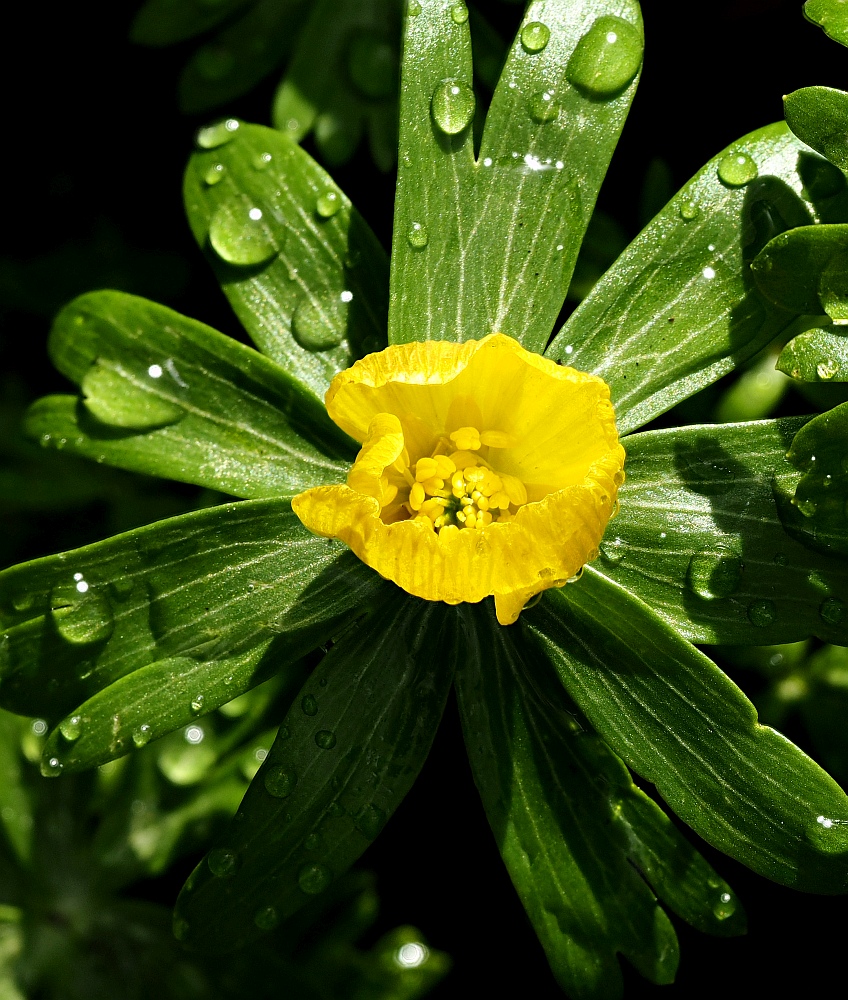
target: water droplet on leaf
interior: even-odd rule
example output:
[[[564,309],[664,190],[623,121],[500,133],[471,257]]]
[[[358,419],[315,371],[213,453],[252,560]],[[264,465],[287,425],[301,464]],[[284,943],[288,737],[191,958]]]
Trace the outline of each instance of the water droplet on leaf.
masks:
[[[729,597],[738,588],[743,568],[742,560],[736,552],[717,545],[713,550],[698,552],[692,555],[687,569],[687,582],[691,590],[704,600],[719,599]]]
[[[533,120],[540,124],[545,124],[554,120],[558,115],[560,108],[558,103],[555,98],[553,91],[549,90],[542,90],[533,95],[530,99],[528,103],[530,114]]]
[[[630,83],[638,71],[642,61],[643,45],[640,33],[632,24],[616,16],[605,16],[597,19],[586,34],[579,40],[568,62],[566,75],[569,82],[590,97],[603,99],[613,97]]]
[[[449,79],[438,84],[433,93],[431,101],[431,109],[434,121],[439,129],[446,134],[451,135],[459,134],[468,127],[474,115],[476,100],[472,89],[466,84],[457,80]]]
[[[325,750],[333,749],[336,745],[337,740],[335,735],[332,731],[326,730],[321,730],[315,734],[315,742],[318,747]]]
[[[777,618],[777,610],[774,601],[767,599],[759,599],[751,602],[748,607],[747,614],[750,621],[757,627],[765,627],[771,624]]]
[[[297,775],[293,769],[282,766],[275,766],[267,770],[264,776],[264,785],[269,794],[277,798],[286,798],[291,794],[297,783]]]
[[[533,21],[528,23],[521,29],[520,38],[521,43],[526,52],[533,54],[540,52],[546,47],[550,38],[550,29],[543,23],[539,21]]]
[[[615,539],[607,541],[603,541],[599,547],[600,555],[605,562],[614,565],[618,565],[624,558],[626,554],[628,546],[623,539],[616,537]]]
[[[417,222],[413,222],[410,227],[407,234],[407,239],[411,247],[415,249],[422,249],[427,246],[429,238],[428,232],[426,227],[423,223]]]
[[[196,715],[201,713],[204,707],[205,699],[203,694],[199,694],[194,697],[190,703],[191,712]]]
[[[83,644],[106,641],[111,635],[114,627],[114,622],[111,606],[99,590],[93,589],[84,581],[78,581],[74,584],[56,586],[51,593],[51,614],[55,625],[60,635],[69,642],[76,644]]]
[[[211,851],[207,857],[207,865],[214,876],[225,877],[235,874],[238,867],[238,856],[234,851],[224,848],[216,848]]]
[[[64,738],[70,742],[76,741],[80,737],[82,728],[82,721],[80,715],[74,715],[62,721],[59,725],[59,731]]]
[[[451,8],[450,13],[451,19],[455,24],[460,25],[465,24],[468,20],[468,9],[464,3],[456,3]]]
[[[254,916],[254,924],[261,930],[269,931],[275,928],[279,921],[279,916],[276,909],[272,906],[266,906],[257,910]]]
[[[327,190],[318,197],[316,204],[316,212],[321,218],[328,219],[335,215],[342,206],[342,201],[338,192],[333,190]]]
[[[196,141],[198,146],[204,149],[216,148],[230,142],[235,136],[240,126],[240,122],[232,118],[201,129],[197,132]]]
[[[725,185],[733,187],[743,186],[754,180],[758,175],[758,169],[754,160],[748,154],[736,152],[726,155],[719,162],[717,170],[719,178]]]
[[[41,767],[41,772],[44,777],[58,777],[61,773],[63,766],[59,758],[52,756],[42,760]]]
[[[822,602],[819,609],[819,613],[822,619],[827,623],[834,626],[839,625],[843,620],[845,616],[845,605],[843,601],[837,598],[829,597]]]
[[[363,808],[355,818],[355,826],[362,832],[364,836],[371,840],[375,839],[383,827],[386,821],[385,812],[371,803]]]
[[[264,171],[269,167],[273,160],[272,153],[264,152],[255,156],[252,162],[253,168],[258,171]]]
[[[225,164],[219,163],[215,163],[210,166],[204,171],[203,178],[204,182],[209,186],[213,186],[219,183],[223,178],[226,172]]]
[[[276,256],[278,248],[270,232],[262,210],[256,207],[249,207],[239,202],[226,202],[217,209],[211,220],[209,230],[209,242],[219,257],[228,263],[241,266],[254,265],[264,263]]]
[[[312,717],[316,715],[318,711],[317,701],[313,695],[307,694],[302,698],[301,707],[305,715]]]
[[[152,733],[150,725],[146,724],[142,724],[135,729],[132,734],[132,738],[134,745],[138,748],[144,747],[151,739]]]
[[[691,200],[686,200],[681,203],[679,211],[681,217],[687,221],[691,221],[697,218],[700,213],[700,209],[697,203]]]
[[[721,893],[718,902],[713,909],[713,913],[718,920],[724,920],[730,917],[735,913],[737,906],[736,902],[730,893],[726,892]]]
[[[325,351],[338,346],[344,338],[345,325],[342,319],[342,306],[340,305],[330,310],[323,310],[312,299],[304,298],[297,307],[292,318],[292,333],[297,343],[306,350],[315,351]]]
[[[324,891],[332,883],[332,873],[325,865],[318,863],[312,863],[302,867],[298,874],[298,885],[303,892],[309,895],[316,895]]]

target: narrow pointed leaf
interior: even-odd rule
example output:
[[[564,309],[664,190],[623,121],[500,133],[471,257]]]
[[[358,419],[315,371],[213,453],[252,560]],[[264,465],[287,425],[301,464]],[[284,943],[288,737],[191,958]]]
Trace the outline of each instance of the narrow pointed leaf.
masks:
[[[848,798],[832,778],[785,737],[758,723],[755,708],[727,676],[637,599],[588,568],[581,579],[566,592],[552,590],[540,606],[524,616],[555,665],[565,688],[607,743],[641,776],[654,783],[671,808],[705,840],[772,880],[806,891],[837,893],[848,891]]]
[[[647,977],[660,982],[672,979],[677,959],[677,940],[645,880],[678,912],[702,929],[719,934],[738,933],[744,928],[744,916],[728,886],[677,832],[660,808],[634,785],[625,766],[578,717],[577,709],[557,686],[553,669],[525,640],[520,629],[500,629],[489,609],[480,606],[464,611],[468,640],[456,683],[465,737],[474,776],[504,860],[561,985],[572,996],[607,998],[621,994],[621,977],[615,953],[625,954]]]
[[[781,352],[777,365],[778,369],[793,378],[809,381],[848,382],[848,329],[836,327],[837,328],[819,328],[806,331],[789,341]]]
[[[181,109],[188,114],[202,112],[226,103],[246,93],[277,67],[290,52],[296,42],[303,13],[308,6],[308,0],[258,0],[249,10],[202,46],[187,63],[179,82],[179,96]]]
[[[425,760],[445,704],[457,648],[444,608],[397,593],[378,610],[341,638],[309,678],[286,717],[272,749],[253,782],[234,821],[204,862],[195,870],[178,901],[175,930],[184,943],[202,951],[231,950],[263,930],[269,930],[327,888],[366,849],[408,791]]]
[[[666,623],[692,642],[759,645],[792,642],[813,635],[830,642],[848,643],[848,615],[841,618],[832,611],[839,601],[848,601],[848,563],[814,552],[786,533],[777,486],[785,477],[798,480],[785,454],[807,417],[787,419],[725,425],[696,426],[643,433],[625,438],[627,479],[619,494],[620,513],[609,525],[595,569],[646,602]]]
[[[320,128],[315,140],[331,164],[345,162],[354,150],[328,144],[320,133],[337,121],[340,129],[349,125],[350,119],[366,120],[379,135],[375,141],[381,146],[392,146],[388,167],[380,163],[381,168],[390,169],[396,158],[397,79],[401,0],[317,0],[300,35],[297,48],[275,97],[272,113],[273,125],[298,143],[312,132],[320,115]],[[384,104],[391,114],[381,115],[372,113]]]
[[[26,866],[31,856],[34,821],[32,803],[23,776],[24,762],[21,751],[24,721],[0,710],[0,830],[0,845],[5,838],[19,864]]]
[[[842,170],[848,168],[848,93],[828,87],[817,86],[800,89],[784,97],[784,112],[787,123],[793,132],[800,140],[820,153]]]
[[[132,749],[135,728],[147,725],[141,736],[152,738],[190,718],[191,701],[202,695],[200,712],[210,711],[306,653],[340,629],[340,624],[388,586],[338,543],[309,534],[291,511],[288,499],[229,504],[167,520],[70,552],[16,566],[0,574],[0,622],[4,628],[0,657],[0,702],[9,709],[56,722],[125,677],[144,668],[159,686],[132,696],[152,700],[142,708],[121,710],[104,746],[93,747],[83,731],[91,720],[81,716],[77,727],[68,722],[67,732],[79,732],[62,762],[70,768],[73,754],[112,758]],[[187,703],[180,676],[190,675],[195,685]]]
[[[796,474],[786,476],[780,485],[779,512],[787,531],[801,543],[818,553],[830,555],[843,566],[848,552],[848,430],[848,402],[816,417],[800,428],[792,441],[787,457]],[[822,605],[822,615],[832,622],[844,638],[835,640],[843,645],[848,645],[845,635],[848,628],[848,593],[844,587],[830,593]]]
[[[332,425],[322,405],[291,376],[256,351],[163,306],[124,293],[104,291],[83,295],[61,311],[54,324],[48,349],[57,368],[82,388],[81,397],[46,397],[31,407],[25,424],[29,433],[46,444],[132,470],[189,482],[248,498],[296,493],[317,484],[341,481],[354,445]]]
[[[632,431],[751,357],[787,325],[792,316],[770,305],[755,288],[747,265],[776,233],[811,222],[817,206],[804,200],[811,190],[820,191],[819,174],[829,171],[838,175],[838,191],[845,190],[845,180],[834,167],[803,146],[781,122],[747,135],[712,159],[675,197],[625,251],[568,320],[545,353],[553,359],[600,376],[610,384],[620,432]],[[726,183],[721,174],[736,181],[748,177],[747,183]]]
[[[784,309],[801,314],[819,314],[825,309],[821,285],[823,275],[833,258],[844,259],[848,250],[848,223],[820,226],[803,226],[777,236],[766,245],[750,266],[759,290],[774,303]]]
[[[276,130],[229,121],[199,132],[200,149],[191,157],[183,184],[188,219],[197,242],[203,248],[233,308],[257,346],[321,400],[331,379],[360,355],[383,348],[385,343],[388,288],[388,261],[375,236],[329,176],[309,155]]]
[[[479,157],[475,159],[471,123],[475,107],[468,22],[452,16],[453,0],[425,0],[418,15],[406,17],[401,87],[400,156],[392,261],[391,342],[474,339],[496,330],[513,336],[530,349],[543,350],[566,294],[582,237],[635,90],[642,53],[642,24],[636,0],[614,3],[604,0],[536,0],[529,4],[503,70],[486,121]]]
[[[255,0],[218,0],[214,3],[175,3],[171,0],[147,0],[134,17],[129,36],[136,43],[157,47],[165,47],[198,35],[214,27]]]

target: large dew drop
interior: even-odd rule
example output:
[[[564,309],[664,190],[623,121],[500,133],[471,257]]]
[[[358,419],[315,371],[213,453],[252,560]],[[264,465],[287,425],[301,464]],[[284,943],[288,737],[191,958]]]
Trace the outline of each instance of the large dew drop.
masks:
[[[472,89],[466,84],[458,80],[448,79],[438,84],[433,93],[431,101],[431,109],[434,122],[443,133],[450,135],[459,134],[467,128],[473,118],[476,101]]]
[[[242,266],[262,264],[276,256],[278,248],[270,231],[263,211],[257,207],[250,207],[240,202],[226,202],[217,209],[210,222],[209,241],[218,256],[228,263]]]
[[[231,118],[201,129],[197,132],[196,141],[198,146],[204,149],[210,149],[219,147],[231,141],[235,136],[240,126],[239,121]]]
[[[292,334],[299,345],[309,351],[325,351],[338,346],[344,338],[345,326],[342,303],[332,310],[321,309],[319,305],[309,298],[305,298],[298,305],[292,318]]]
[[[264,783],[266,791],[275,798],[286,798],[291,794],[297,783],[297,775],[293,769],[282,766],[276,766],[268,769],[264,776]]]
[[[302,867],[298,874],[298,885],[303,892],[309,895],[316,895],[324,891],[332,883],[332,873],[325,865],[318,863],[312,863]]]
[[[410,226],[407,235],[407,239],[410,246],[414,249],[422,249],[427,246],[429,239],[427,228],[423,223],[417,222],[413,222]]]
[[[76,644],[86,644],[105,641],[111,636],[114,625],[113,615],[109,601],[96,589],[92,589],[82,577],[82,573],[76,575],[80,578],[72,583],[55,587],[51,594],[51,616],[58,632],[67,641]]]
[[[529,100],[528,105],[531,117],[537,124],[546,124],[556,119],[560,110],[559,105],[552,90],[542,90],[533,95]]]
[[[758,169],[754,160],[748,154],[736,152],[725,156],[719,161],[717,170],[720,180],[726,185],[732,187],[744,186],[758,177]]]
[[[80,381],[84,405],[94,418],[104,424],[136,431],[146,431],[164,427],[177,422],[185,415],[185,411],[177,402],[163,394],[168,392],[172,386],[152,378],[147,372],[133,373],[124,369],[122,364],[108,359],[96,359]]]
[[[605,16],[596,19],[589,30],[579,41],[567,65],[566,75],[569,82],[589,97],[604,99],[610,98],[622,91],[634,78],[641,64],[643,51],[642,37],[638,29],[620,17]]]
[[[216,848],[211,851],[207,857],[207,863],[209,868],[213,875],[220,877],[227,877],[235,874],[238,867],[238,856],[234,851],[224,848]]]
[[[550,30],[544,23],[537,21],[527,22],[521,30],[520,35],[520,39],[522,46],[527,53],[534,54],[540,52],[546,47],[550,38]]]
[[[777,618],[777,609],[774,601],[767,599],[759,599],[751,602],[748,607],[747,612],[748,617],[752,624],[758,627],[765,627],[771,624]]]
[[[691,590],[698,596],[705,600],[719,599],[728,597],[735,592],[739,585],[743,567],[741,559],[734,551],[717,545],[713,550],[698,552],[692,555],[687,569],[687,583]]]

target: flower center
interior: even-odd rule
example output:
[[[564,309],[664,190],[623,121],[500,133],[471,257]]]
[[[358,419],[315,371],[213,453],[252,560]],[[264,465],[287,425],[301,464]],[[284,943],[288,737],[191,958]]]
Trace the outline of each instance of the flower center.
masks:
[[[512,521],[518,508],[527,502],[527,489],[517,477],[496,471],[491,460],[491,451],[512,446],[514,442],[509,435],[499,431],[480,432],[470,425],[440,437],[432,453],[411,463],[406,449],[387,472],[383,490],[383,520],[390,521],[412,518],[427,522],[437,533],[446,527],[481,529],[495,521]]]

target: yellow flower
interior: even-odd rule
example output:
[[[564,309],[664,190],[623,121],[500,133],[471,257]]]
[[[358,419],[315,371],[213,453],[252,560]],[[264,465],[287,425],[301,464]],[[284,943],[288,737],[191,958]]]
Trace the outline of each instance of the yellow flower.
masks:
[[[593,558],[615,505],[617,490],[623,479],[624,451],[618,440],[608,386],[600,378],[558,365],[526,350],[508,336],[493,334],[479,341],[410,343],[369,355],[335,377],[325,397],[330,418],[363,445],[344,485],[317,487],[298,495],[291,505],[305,526],[315,533],[343,540],[363,562],[413,595],[446,603],[475,602],[494,594],[498,621],[511,625],[530,598],[548,588],[562,586]]]

